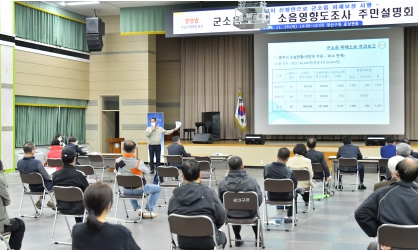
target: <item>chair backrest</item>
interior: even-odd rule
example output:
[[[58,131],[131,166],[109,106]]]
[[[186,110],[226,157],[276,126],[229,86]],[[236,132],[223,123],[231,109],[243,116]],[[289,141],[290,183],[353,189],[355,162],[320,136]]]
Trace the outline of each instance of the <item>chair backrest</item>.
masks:
[[[211,158],[208,156],[196,156],[194,157],[196,161],[208,161],[210,163],[212,162]]]
[[[116,178],[118,186],[121,186],[127,188],[133,188],[142,187],[143,185],[142,179],[140,176],[132,175],[117,175]]]
[[[39,173],[29,173],[31,174],[20,173],[20,175],[22,183],[27,184],[43,184],[43,178],[41,174]]]
[[[209,162],[207,161],[198,161],[200,165],[200,171],[209,171],[211,170],[211,166]]]
[[[172,177],[179,177],[179,172],[177,168],[173,166],[158,166],[157,168],[158,176],[163,177],[171,178]]]
[[[292,192],[294,197],[294,185],[292,180],[290,179],[272,179],[268,178],[264,180],[264,190],[270,192],[278,193],[285,192]]]
[[[312,163],[311,166],[312,164],[312,169],[314,173],[323,173],[323,168],[321,163]]]
[[[301,170],[292,170],[295,175],[296,179],[299,181],[310,181],[310,175],[308,170],[304,169],[299,169]]]
[[[214,241],[216,244],[215,232],[215,228],[213,223],[211,219],[207,216],[200,215],[194,216],[189,216],[174,214],[170,214],[168,218],[170,232],[182,236],[193,237],[214,236]]]
[[[71,186],[54,186],[53,189],[55,196],[56,200],[60,201],[69,202],[74,202],[83,201],[84,199],[83,191],[80,188]]]
[[[167,163],[174,164],[182,164],[183,161],[182,156],[178,155],[167,155],[165,156]]]
[[[62,160],[63,159],[57,158],[48,158],[47,161],[48,166],[51,167],[62,167],[64,164]]]
[[[253,210],[257,211],[258,209],[258,197],[257,193],[253,191],[243,192],[232,192],[228,191],[223,194],[223,201],[224,207],[225,209],[236,210]]]
[[[347,167],[351,167],[356,168],[358,167],[357,159],[353,158],[339,158],[338,161],[339,166]]]
[[[386,158],[381,158],[380,160],[379,158],[378,165],[379,167],[383,167],[387,168],[388,166],[388,160],[390,159]]]
[[[87,176],[90,175],[94,175],[95,173],[93,167],[90,165],[74,165],[74,168],[82,172]]]
[[[410,249],[418,249],[418,225],[400,225],[388,224],[384,224],[379,227],[377,235],[377,242],[381,245],[389,246],[393,248]]]
[[[90,163],[89,159],[87,155],[82,155],[84,156],[78,156],[78,160],[76,161],[78,161],[80,165],[90,165]]]
[[[90,163],[91,166],[104,166],[104,161],[102,156],[100,155],[88,155],[88,156]]]

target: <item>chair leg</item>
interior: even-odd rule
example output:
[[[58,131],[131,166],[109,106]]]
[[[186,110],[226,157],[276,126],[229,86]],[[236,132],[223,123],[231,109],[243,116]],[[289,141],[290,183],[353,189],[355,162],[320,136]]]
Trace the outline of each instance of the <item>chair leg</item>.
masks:
[[[312,202],[312,204],[313,210],[315,210],[315,208],[313,196],[312,187],[310,188],[311,190],[310,194],[310,198]]]
[[[118,205],[119,201],[119,194],[118,192],[117,202],[116,200],[115,214],[115,218],[117,218]]]
[[[110,182],[112,182],[111,175],[110,177],[110,172],[108,171],[107,170]]]
[[[56,210],[55,213],[53,225],[53,227],[51,239],[52,242],[55,243],[54,239],[54,235],[56,223],[57,218],[58,210]]]
[[[230,229],[229,225],[226,221],[225,226],[227,229],[228,234],[228,238],[230,245],[229,243],[229,247],[232,247],[232,241],[231,240]]]
[[[103,183],[104,173],[104,168],[105,170],[104,166],[102,169],[102,173],[101,180]]]
[[[261,238],[262,246],[263,250],[265,248],[264,239],[263,230],[261,230],[261,221],[259,217],[258,224],[258,232],[261,233]]]
[[[124,207],[127,219],[128,218],[129,218],[128,212],[126,206],[125,199],[122,199],[122,200]]]

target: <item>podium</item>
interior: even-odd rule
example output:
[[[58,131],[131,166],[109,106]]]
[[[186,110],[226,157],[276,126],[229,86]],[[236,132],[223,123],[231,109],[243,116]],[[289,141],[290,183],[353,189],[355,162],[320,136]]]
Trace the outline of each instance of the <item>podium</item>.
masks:
[[[121,153],[121,149],[122,147],[121,143],[126,139],[123,138],[109,138],[105,141],[109,143],[109,153]]]

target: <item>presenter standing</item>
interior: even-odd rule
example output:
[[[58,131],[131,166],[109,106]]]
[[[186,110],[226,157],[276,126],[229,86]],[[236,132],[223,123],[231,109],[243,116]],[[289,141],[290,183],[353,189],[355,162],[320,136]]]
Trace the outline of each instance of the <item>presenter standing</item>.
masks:
[[[156,122],[156,118],[151,118],[150,120],[151,126],[147,128],[145,132],[148,139],[149,156],[150,160],[149,165],[150,165],[151,173],[149,174],[154,174],[155,172],[154,170],[160,165],[161,147],[162,138],[162,134],[167,135],[171,134],[178,129],[179,128],[177,128],[170,130],[166,130],[163,128],[158,126]],[[154,168],[154,153],[155,155],[156,161],[156,165]]]

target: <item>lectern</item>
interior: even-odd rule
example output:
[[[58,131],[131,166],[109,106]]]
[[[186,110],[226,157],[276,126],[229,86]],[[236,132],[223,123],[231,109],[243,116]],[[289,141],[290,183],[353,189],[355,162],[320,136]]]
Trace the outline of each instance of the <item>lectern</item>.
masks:
[[[126,139],[122,138],[109,138],[105,141],[109,143],[109,153],[121,153],[121,149],[122,145],[120,144]]]

